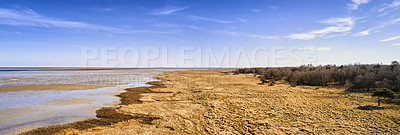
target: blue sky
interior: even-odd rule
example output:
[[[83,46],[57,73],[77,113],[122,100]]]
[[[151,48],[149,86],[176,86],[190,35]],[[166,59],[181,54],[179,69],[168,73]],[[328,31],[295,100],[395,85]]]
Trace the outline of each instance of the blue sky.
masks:
[[[180,66],[180,49],[190,48],[185,54],[192,54],[199,53],[204,55],[204,51],[211,47],[216,57],[225,55],[223,50],[227,48],[233,53],[229,57],[238,57],[227,60],[229,64],[224,65],[249,66],[286,66],[306,64],[346,64],[359,62],[364,63],[389,63],[394,60],[400,61],[400,0],[254,0],[250,1],[240,0],[203,0],[199,1],[189,0],[184,1],[174,0],[157,1],[141,0],[47,0],[1,0],[0,5],[0,66],[88,66],[82,64],[82,50],[87,47],[93,47],[100,51],[110,48],[116,48],[115,53],[120,53],[121,48],[135,48],[141,51],[148,46],[161,52],[163,48],[168,48],[168,62],[175,66]],[[165,66],[158,59],[147,65],[156,67]],[[252,51],[265,47],[264,52],[253,56]],[[111,66],[100,62],[94,62],[93,66]],[[303,56],[311,54],[305,51],[312,51],[311,55],[316,55],[310,60]],[[186,66],[194,65],[198,60],[187,61]],[[277,56],[277,49],[284,50],[284,54]],[[98,59],[104,59],[104,55],[99,55]],[[156,57],[162,59],[164,55]],[[239,56],[248,56],[243,59]],[[242,50],[248,54],[243,55]],[[256,59],[262,62],[254,62]],[[282,58],[277,61],[276,57]],[[292,53],[297,51],[301,53]]]

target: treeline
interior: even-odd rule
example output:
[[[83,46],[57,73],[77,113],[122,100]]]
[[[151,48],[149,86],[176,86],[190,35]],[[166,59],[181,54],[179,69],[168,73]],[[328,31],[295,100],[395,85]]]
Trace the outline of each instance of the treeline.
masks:
[[[336,66],[336,65],[315,66],[307,65],[309,66],[291,67],[280,67],[258,68],[251,68],[239,69],[234,72],[239,73],[251,73],[260,75],[260,78],[263,83],[273,81],[283,80],[290,83],[293,86],[300,85],[321,86],[334,85],[341,86],[345,86],[351,90],[368,91],[379,89],[389,89],[395,92],[400,93],[400,69],[399,62],[393,61],[391,65],[373,64],[356,64]]]

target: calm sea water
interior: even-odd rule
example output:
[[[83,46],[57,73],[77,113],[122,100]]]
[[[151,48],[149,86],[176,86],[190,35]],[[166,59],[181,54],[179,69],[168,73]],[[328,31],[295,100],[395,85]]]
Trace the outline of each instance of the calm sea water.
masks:
[[[119,93],[124,92],[120,89],[127,88],[145,86],[147,82],[156,80],[152,77],[161,72],[175,69],[115,69],[113,70],[45,70],[35,71],[18,70],[0,71],[0,87],[15,86],[47,85],[52,84],[79,84],[83,85],[90,84],[94,85],[100,83],[127,83],[127,84],[101,88],[84,90],[35,90],[13,91],[0,91],[0,134],[14,134],[18,133],[39,127],[58,124],[62,124],[89,118],[95,118],[95,110],[105,106],[112,106],[119,103],[119,98],[115,96]]]

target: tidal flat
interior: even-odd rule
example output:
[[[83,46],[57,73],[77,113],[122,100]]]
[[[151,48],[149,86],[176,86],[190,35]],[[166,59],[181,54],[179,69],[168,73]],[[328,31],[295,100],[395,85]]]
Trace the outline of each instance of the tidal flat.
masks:
[[[169,69],[102,69],[88,70],[65,68],[41,68],[25,69],[18,68],[13,70],[9,69],[0,71],[0,134],[16,134],[33,129],[46,126],[69,123],[71,122],[93,118],[96,118],[96,111],[102,107],[113,106],[120,103],[120,98],[115,95],[125,92],[124,88],[129,88],[147,86],[146,82],[157,80],[153,76]]]

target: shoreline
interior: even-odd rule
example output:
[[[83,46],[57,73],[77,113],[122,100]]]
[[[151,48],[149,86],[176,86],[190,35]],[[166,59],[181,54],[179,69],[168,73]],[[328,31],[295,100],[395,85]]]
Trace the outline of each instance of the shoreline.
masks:
[[[120,103],[118,105],[111,107],[102,107],[96,111],[96,118],[79,121],[74,122],[65,124],[46,126],[47,127],[42,127],[30,130],[20,133],[21,135],[44,134],[76,134],[93,130],[97,130],[111,126],[121,123],[127,122],[130,120],[136,120],[140,122],[140,123],[151,124],[152,121],[156,119],[161,119],[157,116],[147,115],[137,114],[139,115],[122,113],[117,110],[121,105],[138,104],[142,103],[144,101],[139,100],[143,93],[171,93],[169,92],[159,92],[150,90],[153,88],[161,88],[165,86],[161,82],[163,81],[152,81],[145,83],[152,86],[137,87],[131,88],[126,88],[122,90],[126,91],[114,96],[121,98],[120,99]]]
[[[0,87],[8,91],[0,91],[0,96],[2,97],[1,110],[0,134],[20,134],[35,129],[48,126],[66,124],[79,121],[96,118],[96,111],[103,107],[112,107],[119,104],[121,98],[117,96],[125,91],[126,88],[130,88],[151,86],[144,83],[158,80],[154,76],[168,70],[159,70],[128,70],[77,72],[63,72],[55,71],[44,74],[35,71],[25,72],[9,72],[0,76],[0,81],[5,83]],[[12,111],[17,113],[8,113]]]

